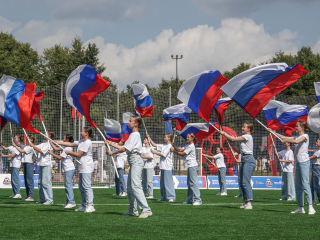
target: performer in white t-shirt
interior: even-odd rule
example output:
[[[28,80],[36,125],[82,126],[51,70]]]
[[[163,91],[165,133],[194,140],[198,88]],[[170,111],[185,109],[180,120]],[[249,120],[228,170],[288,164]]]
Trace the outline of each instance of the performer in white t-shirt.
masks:
[[[22,198],[20,193],[20,189],[19,172],[21,165],[21,155],[22,155],[14,146],[6,147],[2,145],[2,148],[5,150],[9,150],[10,154],[6,155],[5,154],[1,154],[1,157],[12,158],[11,163],[12,161],[11,176],[11,181],[13,192],[14,194],[11,196],[9,197],[16,198]],[[22,141],[23,140],[20,135],[15,135],[17,136],[14,136],[15,141],[19,143],[20,146],[20,141]]]
[[[217,155],[212,156],[205,154],[202,155],[209,158],[215,160],[217,168],[219,169],[218,173],[218,177],[220,188],[220,192],[216,195],[227,196],[227,192],[226,177],[226,167],[223,154],[222,155],[223,150],[221,147],[217,147],[216,150]]]
[[[127,196],[127,192],[125,184],[124,176],[124,164],[126,156],[125,150],[124,152],[116,154],[113,155],[119,178],[118,177],[116,173],[115,174],[115,182],[116,194],[113,194],[113,196]],[[124,144],[122,140],[118,143],[118,146],[123,146]],[[115,150],[117,149],[113,148],[114,151],[117,151]]]
[[[235,142],[236,141],[240,142],[241,164],[239,172],[240,176],[239,180],[239,184],[242,189],[243,194],[244,204],[238,208],[249,210],[247,209],[252,209],[251,200],[252,202],[253,198],[251,183],[251,177],[256,165],[256,162],[253,156],[253,140],[252,135],[254,131],[253,128],[253,124],[245,122],[242,127],[242,134],[244,135],[238,137],[234,137],[228,134],[223,131],[218,132],[228,139]]]
[[[24,171],[24,176],[26,193],[26,197],[21,200],[30,201],[34,201],[34,167],[33,158],[34,152],[28,141],[28,145],[24,145],[19,143],[19,142],[14,141],[13,145],[14,145],[19,152],[23,155],[22,158],[23,167]],[[35,142],[35,138],[32,134],[29,138],[32,143],[34,144]]]
[[[65,175],[65,189],[67,198],[66,199],[66,203],[63,208],[72,208],[76,206],[76,203],[74,199],[73,184],[73,177],[75,173],[75,167],[73,161],[72,156],[66,154],[65,150],[70,151],[72,151],[72,147],[68,147],[64,146],[63,149],[62,149],[51,142],[50,143],[52,147],[55,151],[62,151],[60,155],[53,153],[50,149],[49,154],[50,154],[57,159],[62,161],[62,169]],[[72,143],[74,142],[73,136],[70,134],[66,134],[65,136],[64,134],[63,142],[67,142]]]
[[[141,118],[137,116],[132,116],[129,120],[128,127],[133,130],[129,137],[123,146],[117,145],[110,141],[105,140],[105,144],[108,144],[115,148],[119,149],[116,152],[108,151],[108,154],[111,155],[117,154],[126,151],[128,156],[128,160],[130,167],[127,184],[127,187],[129,203],[128,212],[123,215],[126,216],[138,216],[140,218],[146,218],[152,215],[151,209],[148,204],[142,189],[141,188],[141,179],[142,171],[144,163],[141,157],[142,151],[141,137],[138,131],[142,124]],[[142,211],[140,216],[138,214],[137,203]]]
[[[280,200],[282,200],[295,201],[296,199],[295,195],[294,178],[293,172],[294,168],[294,155],[292,150],[291,149],[291,144],[285,141],[284,145],[286,149],[281,151],[278,153],[279,157],[279,161],[282,165],[283,170],[282,179],[282,196]]]
[[[149,142],[147,138],[144,138],[143,142],[145,145],[146,146],[142,148],[142,154],[141,156],[144,161],[144,167],[142,173],[142,183],[143,189],[145,196],[149,195],[149,196],[145,198],[149,199],[152,199],[153,197],[153,174],[154,172],[153,167],[154,169],[153,160],[153,153],[151,152],[152,148],[150,146]]]
[[[312,163],[312,175],[310,183],[311,189],[313,205],[316,201],[316,197],[314,193],[316,193],[317,196],[319,201],[320,201],[320,187],[319,183],[320,179],[320,139],[317,139],[316,146],[318,149],[318,150],[314,152],[314,155],[310,157],[310,159]],[[316,205],[320,205],[320,202],[319,204]]]
[[[312,196],[309,181],[309,176],[310,162],[308,153],[309,139],[309,135],[304,132],[308,132],[308,126],[306,122],[302,120],[298,120],[296,124],[296,131],[299,136],[295,137],[287,137],[282,135],[278,133],[274,133],[282,139],[282,142],[286,142],[296,144],[295,149],[294,156],[296,163],[296,175],[295,173],[296,181],[296,191],[298,203],[299,208],[291,213],[305,213],[304,207],[304,196],[303,191],[306,195],[307,203],[309,206],[309,210],[308,214],[315,214],[316,212],[312,205]]]
[[[52,149],[50,144],[49,141],[47,141],[35,146],[33,143],[30,143],[30,147],[31,145],[38,153],[38,163],[40,167],[39,172],[39,184],[38,184],[39,194],[40,200],[36,203],[42,203],[45,205],[52,205],[53,203],[53,196],[51,179],[52,169],[51,155],[50,155],[48,151]],[[49,138],[53,139],[54,135],[54,131],[47,131],[47,136],[48,134]]]
[[[176,198],[173,179],[172,175],[173,159],[173,153],[171,152],[173,137],[174,136],[170,133],[169,133],[165,135],[164,140],[165,144],[156,144],[153,142],[148,134],[147,135],[152,145],[152,146],[157,148],[157,151],[152,149],[151,152],[156,155],[160,156],[160,166],[161,172],[160,185],[161,197],[162,198],[157,201],[163,201],[174,202]]]
[[[187,136],[187,143],[188,143],[185,147],[181,148],[176,147],[172,142],[173,147],[172,152],[184,157],[184,162],[187,169],[188,169],[187,176],[188,193],[188,197],[187,201],[182,204],[202,205],[202,201],[200,197],[200,193],[198,181],[198,173],[197,175],[198,168],[198,164],[196,159],[196,155],[195,146],[194,144],[197,140],[194,134],[190,132]]]
[[[92,172],[94,171],[93,160],[92,143],[90,139],[93,136],[91,127],[83,127],[80,134],[81,138],[80,141],[74,142],[73,143],[69,142],[58,142],[60,145],[68,147],[77,147],[77,153],[69,150],[65,150],[65,154],[73,156],[78,158],[79,162],[82,163],[78,166],[79,176],[79,188],[81,195],[81,205],[74,211],[82,211],[86,213],[90,213],[95,211],[93,201],[94,197],[93,192],[91,185]]]

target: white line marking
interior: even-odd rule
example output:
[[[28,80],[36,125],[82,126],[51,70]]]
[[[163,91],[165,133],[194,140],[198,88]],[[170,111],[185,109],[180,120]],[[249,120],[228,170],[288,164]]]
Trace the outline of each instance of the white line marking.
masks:
[[[65,204],[42,205],[44,204],[0,204],[0,206],[62,206]],[[289,204],[269,203],[252,203],[253,206],[291,206],[298,205],[293,203]],[[209,203],[207,204],[201,204],[204,206],[216,206],[235,205],[240,205],[243,203]],[[171,204],[167,203],[161,204],[157,203],[149,204],[150,205],[159,206],[163,205],[164,206],[189,206],[192,204],[187,204],[175,203]],[[93,204],[96,206],[127,206],[130,204]],[[81,204],[76,204],[79,205]]]

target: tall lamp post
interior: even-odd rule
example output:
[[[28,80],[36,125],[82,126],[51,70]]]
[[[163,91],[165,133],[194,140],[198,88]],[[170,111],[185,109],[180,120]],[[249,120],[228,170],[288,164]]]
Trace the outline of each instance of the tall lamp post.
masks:
[[[180,58],[177,54],[174,58],[174,56],[172,53],[171,58],[176,60],[176,91],[175,89],[176,93],[176,98],[177,97],[178,91],[178,60],[183,58],[183,55],[180,55]],[[176,99],[176,104],[178,103],[177,98]]]

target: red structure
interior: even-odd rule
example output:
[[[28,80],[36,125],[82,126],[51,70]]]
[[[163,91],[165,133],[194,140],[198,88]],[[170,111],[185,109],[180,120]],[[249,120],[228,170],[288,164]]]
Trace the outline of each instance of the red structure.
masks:
[[[216,155],[216,147],[220,147],[220,134],[215,131],[215,132],[210,135],[205,139],[201,140],[201,144],[200,146],[203,150],[204,155],[205,154],[212,155]],[[224,159],[225,159],[225,163],[227,167],[227,175],[229,175],[233,176],[233,167],[236,163],[229,147],[225,137],[222,136],[222,143]],[[202,172],[204,176],[206,173],[206,168],[208,169],[207,174],[210,175],[217,175],[219,170],[210,163],[205,163],[207,162],[205,157],[202,157]],[[223,131],[224,131],[230,135],[235,136],[237,136],[236,132],[230,128],[228,127],[222,127]]]

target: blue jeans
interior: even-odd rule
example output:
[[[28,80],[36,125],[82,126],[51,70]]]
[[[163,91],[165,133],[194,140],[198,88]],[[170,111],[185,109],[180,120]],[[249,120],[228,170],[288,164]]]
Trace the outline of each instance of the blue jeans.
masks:
[[[33,198],[34,196],[34,164],[32,163],[23,163],[24,171],[24,177],[25,183],[26,193],[28,197]]]
[[[81,204],[84,208],[85,207],[88,205],[92,205],[93,207],[93,197],[94,199],[93,191],[91,185],[91,179],[92,173],[79,173],[79,188],[81,195]]]
[[[141,188],[141,182],[142,170],[144,165],[144,161],[142,159],[140,155],[134,154],[132,155],[128,155],[128,160],[130,168],[129,171],[127,185],[127,190],[129,203],[128,212],[132,214],[138,214],[137,205],[137,203],[142,211],[143,212],[151,212],[151,209],[149,207],[146,199],[142,189]]]
[[[123,173],[123,169],[121,168],[117,168],[118,173],[119,175],[119,179],[115,173],[115,180],[116,194],[119,195],[121,191],[122,192],[126,192],[125,182],[124,180]]]
[[[243,194],[243,198],[245,202],[252,201],[253,199],[252,188],[250,182],[252,175],[256,165],[256,162],[253,156],[254,155],[242,155],[241,158],[241,164],[239,173],[240,175],[239,184],[242,189]]]
[[[143,190],[145,195],[148,194],[149,196],[153,196],[153,168],[144,168],[142,172],[142,182]]]
[[[314,165],[313,163],[312,168],[312,177],[310,182],[312,197],[312,201],[316,201],[316,194],[318,197],[319,202],[320,200],[320,188],[319,184],[320,178],[320,166],[318,165]]]
[[[241,163],[238,163],[239,166],[238,177],[239,193],[240,194],[238,195],[243,196],[242,186],[241,188],[240,186],[240,182],[241,174],[240,173]]]
[[[171,199],[175,200],[176,198],[175,192],[173,179],[172,176],[172,171],[170,170],[161,170],[160,186],[161,196],[161,200],[163,201],[167,201]]]
[[[312,198],[310,186],[309,181],[309,175],[310,161],[306,161],[308,162],[300,162],[302,163],[296,162],[296,197],[297,195],[298,205],[299,207],[303,207],[304,205],[304,197],[303,192],[305,192],[307,200],[307,204],[310,205],[312,205]]]
[[[73,188],[73,182],[72,182],[75,171],[75,169],[65,172],[65,189],[67,198],[66,200],[66,204],[75,204]]]
[[[202,201],[200,197],[200,192],[198,182],[198,178],[197,173],[198,167],[196,166],[188,168],[187,177],[188,192],[188,196],[187,203],[191,203],[198,202],[202,203]]]
[[[12,167],[11,170],[11,182],[14,195],[15,194],[20,194],[20,189],[19,172],[19,168]]]
[[[220,188],[220,193],[225,192],[227,192],[226,179],[226,167],[219,168],[220,171],[218,171],[218,176]]]
[[[53,203],[53,196],[51,179],[51,174],[52,170],[51,166],[40,166],[39,175],[39,186],[38,188],[39,192],[40,202],[46,202]]]
[[[295,192],[294,183],[294,179],[293,172],[283,172],[282,179],[282,195],[281,199],[286,200],[290,199],[294,200],[296,199]]]

